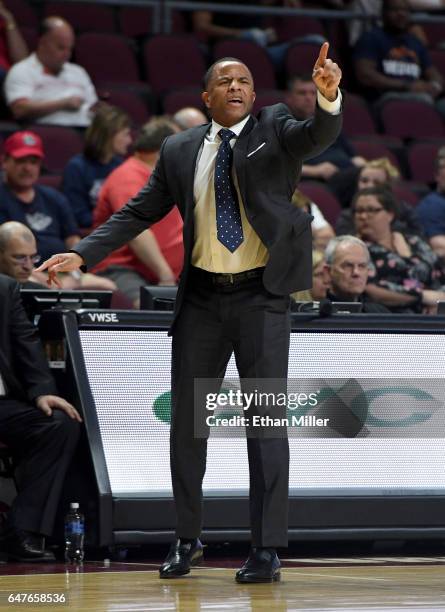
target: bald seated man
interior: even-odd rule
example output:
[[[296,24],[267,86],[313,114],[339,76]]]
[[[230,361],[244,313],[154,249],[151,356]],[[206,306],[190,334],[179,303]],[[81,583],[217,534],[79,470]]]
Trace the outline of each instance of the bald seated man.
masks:
[[[46,281],[46,275],[35,271],[35,266],[41,261],[41,256],[38,254],[36,240],[31,230],[21,222],[9,221],[0,225],[0,273],[15,279],[24,288],[48,288]],[[89,289],[116,290],[116,285],[112,280],[87,273],[79,276],[68,274],[61,278],[63,289]]]
[[[53,16],[45,18],[41,24],[37,50],[11,68],[5,80],[4,90],[7,104],[16,120],[49,124],[86,127],[90,124],[92,111],[98,100],[96,92],[90,78],[84,68],[69,62],[75,42],[75,36],[72,27],[62,18]]]
[[[202,111],[196,108],[192,107],[184,107],[176,112],[173,116],[173,120],[179,128],[183,131],[190,128],[199,126],[207,123],[208,122],[207,118]]]

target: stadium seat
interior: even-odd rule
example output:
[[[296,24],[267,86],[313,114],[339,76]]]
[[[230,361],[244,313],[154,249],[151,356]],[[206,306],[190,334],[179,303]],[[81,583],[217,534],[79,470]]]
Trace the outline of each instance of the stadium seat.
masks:
[[[107,91],[106,102],[122,109],[127,112],[135,125],[139,126],[149,120],[151,115],[146,105],[138,93],[127,88],[117,87],[110,87]]]
[[[63,18],[78,32],[104,32],[111,33],[115,32],[115,16],[112,8],[103,5],[99,5],[92,3],[47,2],[44,6],[44,15],[47,16],[57,15]]]
[[[263,107],[276,104],[284,101],[285,95],[284,91],[274,89],[276,90],[265,90],[256,92],[256,97],[253,108],[253,113],[257,114]]]
[[[152,18],[153,16],[151,7],[131,6],[122,6],[119,13],[119,24],[121,33],[125,36],[130,38],[148,36],[152,31]]]
[[[153,37],[144,44],[143,53],[145,69],[148,82],[156,93],[161,94],[178,88],[193,87],[200,87],[205,69],[204,58],[194,37],[189,35],[166,35],[162,34]]]
[[[345,107],[345,111],[343,117],[343,130],[346,135],[351,136],[367,135],[369,134],[373,135],[376,134],[376,126],[367,104],[364,99],[356,95],[348,93],[345,97],[344,105]]]
[[[426,183],[433,183],[435,179],[436,159],[439,148],[445,146],[445,139],[441,143],[440,141],[430,142],[418,142],[412,143],[408,151],[408,159],[411,179],[415,181],[420,181]]]
[[[275,89],[276,85],[276,80],[273,65],[266,51],[261,47],[253,42],[241,40],[231,40],[222,40],[215,44],[213,51],[213,57],[215,61],[224,57],[234,57],[238,58],[248,66],[253,76],[256,89]]]
[[[376,137],[364,138],[354,138],[350,140],[357,154],[363,157],[367,160],[371,160],[386,157],[401,171],[400,163],[397,157],[385,143],[383,139]]]
[[[165,95],[163,102],[163,111],[167,114],[172,114],[185,107],[194,107],[201,110],[204,106],[201,96],[201,88],[187,88],[185,89],[172,91]]]
[[[320,46],[318,43],[296,43],[290,46],[286,54],[285,65],[287,77],[289,78],[296,74],[312,74],[314,64],[319,54]],[[329,53],[329,57],[334,61],[338,60],[337,54],[334,48],[330,46]]]
[[[419,101],[395,100],[389,100],[380,107],[380,116],[385,133],[402,138],[411,138],[420,139],[445,137],[442,119],[433,106]]]
[[[277,40],[280,42],[290,41],[295,38],[310,35],[318,35],[325,38],[325,31],[323,25],[318,19],[311,17],[298,15],[298,16],[277,17],[270,20],[270,24],[275,30],[277,34]]]
[[[75,60],[86,69],[92,79],[96,84],[115,83],[127,83],[143,85],[139,78],[138,68],[133,49],[129,40],[117,34],[97,33],[83,33],[77,37],[75,48]]]
[[[38,41],[38,32],[36,28],[27,26],[20,27],[20,31],[28,47],[29,52],[33,53],[36,49]]]
[[[323,184],[310,181],[302,181],[299,185],[300,191],[310,198],[318,206],[329,223],[334,226],[341,211],[341,207],[335,195],[326,187]]]
[[[13,14],[16,21],[20,26],[20,29],[23,26],[29,27],[37,29],[38,27],[38,18],[36,13],[30,5],[30,3],[25,0],[4,0],[4,4]]]
[[[78,132],[71,128],[59,126],[52,126],[32,125],[29,129],[39,135],[43,142],[45,157],[43,161],[43,165],[46,171],[52,173],[57,174],[62,173],[65,166],[69,159],[83,150],[83,138]]]

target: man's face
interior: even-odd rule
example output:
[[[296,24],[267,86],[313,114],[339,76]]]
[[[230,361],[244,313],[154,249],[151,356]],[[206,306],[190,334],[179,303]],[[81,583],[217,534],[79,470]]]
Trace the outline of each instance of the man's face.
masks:
[[[62,25],[55,28],[43,35],[39,42],[38,51],[38,56],[40,60],[49,71],[55,74],[59,73],[65,63],[71,58],[75,40],[73,31],[68,25]]]
[[[34,268],[34,264],[38,257],[36,247],[36,243],[34,239],[26,240],[18,235],[9,240],[5,249],[2,253],[0,250],[0,272],[13,278],[20,283],[26,282],[29,278]]]
[[[5,179],[8,185],[17,190],[24,190],[32,188],[39,178],[41,165],[41,158],[32,155],[23,157],[17,159],[10,156],[5,157],[3,163],[3,167],[5,174]]]
[[[255,98],[252,75],[248,69],[244,64],[232,61],[226,61],[216,65],[213,71],[213,74],[208,85],[208,91],[203,92],[202,98],[212,117],[216,122],[225,127],[231,127],[249,115],[252,109]]]
[[[438,166],[436,173],[437,191],[441,193],[445,193],[445,159],[439,161]]]
[[[384,27],[390,31],[399,32],[404,32],[409,28],[410,20],[410,8],[407,0],[390,0],[386,9],[382,12]]]
[[[294,115],[301,119],[306,119],[314,115],[316,103],[317,90],[315,84],[311,81],[300,81],[298,80],[294,82],[291,90],[286,94],[286,102]]]
[[[369,272],[368,267],[368,256],[366,252],[359,244],[341,244],[337,247],[334,260],[331,265],[325,264],[330,276],[332,291],[336,297],[345,298],[349,300],[358,298],[364,291],[367,281]]]

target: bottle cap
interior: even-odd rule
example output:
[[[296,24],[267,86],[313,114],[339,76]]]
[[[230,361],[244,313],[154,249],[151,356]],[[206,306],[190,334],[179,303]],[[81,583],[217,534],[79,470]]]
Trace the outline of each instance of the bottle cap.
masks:
[[[70,504],[70,508],[73,509],[78,509],[79,507],[79,503],[75,502],[71,502]]]

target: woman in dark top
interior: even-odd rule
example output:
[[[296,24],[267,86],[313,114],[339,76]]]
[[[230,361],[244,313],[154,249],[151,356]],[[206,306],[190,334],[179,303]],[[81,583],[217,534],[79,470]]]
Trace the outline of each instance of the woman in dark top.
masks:
[[[74,156],[68,163],[64,171],[62,186],[62,190],[70,202],[73,211],[78,225],[84,229],[89,229],[92,225],[93,210],[96,205],[98,195],[103,182],[111,172],[121,164],[131,143],[131,121],[129,116],[119,108],[105,104],[99,108],[85,134],[84,152]]]
[[[433,311],[438,300],[445,300],[445,278],[436,256],[425,241],[415,235],[403,234],[392,229],[391,223],[397,217],[398,209],[397,203],[392,193],[380,186],[359,191],[353,201],[353,209],[356,235],[366,242],[371,256],[373,267],[370,273],[366,292],[374,301],[382,303],[394,312],[412,312]]]

